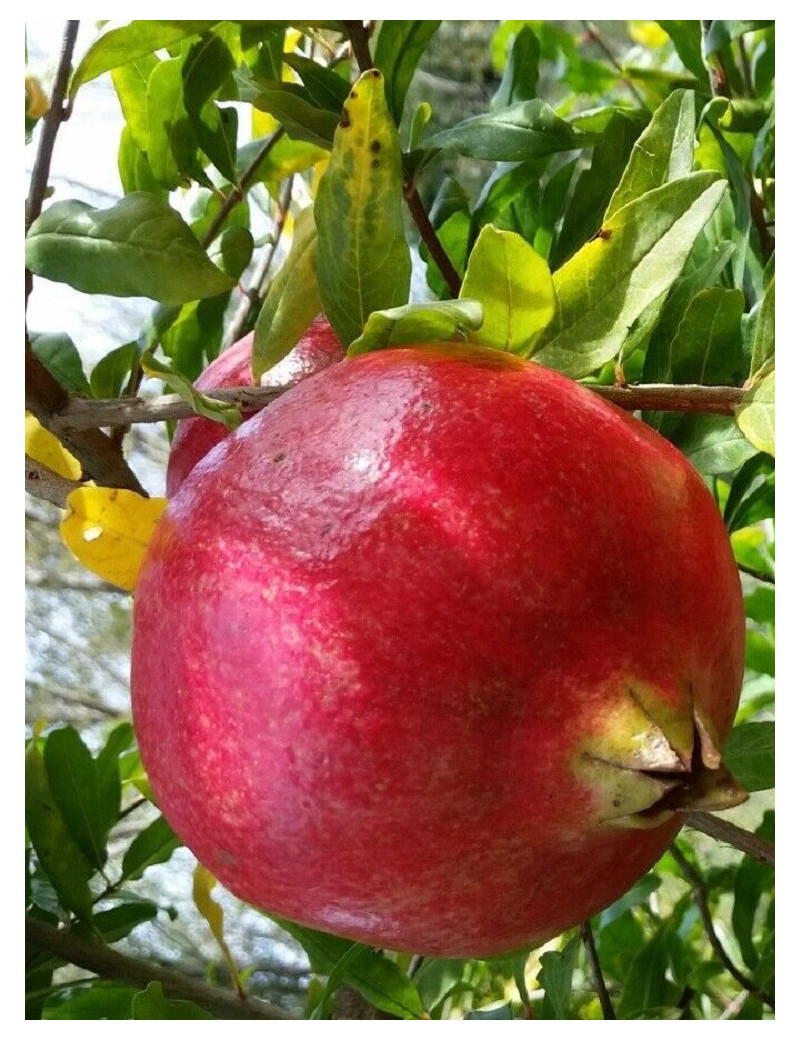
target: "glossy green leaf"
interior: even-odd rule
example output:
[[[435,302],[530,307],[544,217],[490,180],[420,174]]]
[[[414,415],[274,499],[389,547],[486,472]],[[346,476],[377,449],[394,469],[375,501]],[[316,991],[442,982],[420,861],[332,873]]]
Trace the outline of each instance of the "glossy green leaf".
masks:
[[[133,1019],[215,1019],[214,1015],[190,1001],[179,999],[169,999],[165,997],[162,986],[160,982],[150,982],[144,991],[138,993],[132,998],[131,1009]]]
[[[400,307],[371,313],[362,334],[350,347],[348,355],[353,356],[377,349],[408,344],[437,343],[452,340],[465,340],[469,332],[479,328],[483,320],[482,306],[476,301],[465,298],[457,301],[438,301],[420,304],[410,304]]]
[[[592,160],[589,168],[581,170],[562,220],[561,228],[549,258],[553,269],[557,269],[597,232],[604,220],[604,212],[614,190],[623,174],[627,160],[641,127],[641,123],[627,115],[615,113],[602,133],[592,152]]]
[[[61,333],[30,333],[30,342],[33,353],[56,380],[67,390],[80,396],[90,396],[90,386],[83,369],[83,363],[77,348],[69,335]]]
[[[630,156],[621,179],[608,204],[604,219],[608,220],[623,207],[647,192],[691,173],[693,162],[695,126],[694,92],[689,90],[677,90],[655,112],[651,121],[633,146]]]
[[[412,981],[398,966],[379,951],[364,949],[364,953],[347,965],[344,980],[374,1006],[401,1019],[417,1019],[424,1016],[424,1011],[417,991]],[[301,943],[308,956],[312,970],[320,974],[328,975],[353,946],[352,942],[279,918],[274,918],[279,925]]]
[[[319,184],[314,209],[318,238],[317,272],[319,288],[326,315],[341,342],[347,346],[359,337],[371,312],[399,306],[408,301],[411,270],[410,254],[404,236],[401,163],[397,132],[386,103],[382,75],[374,68],[359,78],[349,96],[336,131],[329,165]]]
[[[25,819],[27,831],[39,862],[51,883],[63,907],[75,913],[82,919],[90,923],[92,919],[92,894],[89,887],[89,880],[94,874],[93,867],[73,837],[54,800],[43,756],[35,737],[28,744],[25,759]]]
[[[334,71],[316,61],[295,53],[286,53],[283,57],[284,62],[299,75],[311,99],[318,107],[329,110],[338,116],[350,90],[350,82]]]
[[[548,259],[551,251],[557,227],[562,215],[577,165],[577,159],[572,159],[560,166],[550,177],[542,187],[540,207],[535,237],[532,244],[539,254]]]
[[[772,789],[775,785],[775,723],[767,721],[750,723],[734,727],[727,740],[724,757],[725,763],[736,779],[749,792]]]
[[[118,296],[144,296],[166,303],[181,303],[217,294],[233,287],[235,281],[215,267],[178,213],[160,200],[143,193],[132,193],[110,208],[101,210],[74,200],[54,203],[32,224],[26,243],[26,266],[34,273],[55,281],[65,282],[80,291]]]
[[[509,52],[500,84],[491,102],[491,108],[495,110],[505,108],[517,103],[535,99],[537,95],[539,72],[540,44],[538,38],[529,26],[523,25],[514,38]]]
[[[317,239],[313,208],[308,206],[295,220],[292,243],[289,253],[279,272],[272,282],[256,323],[252,359],[253,378],[257,384],[262,375],[287,355],[322,308],[316,273]]]
[[[396,124],[400,124],[407,92],[419,60],[441,23],[437,20],[392,20],[383,21],[375,44],[373,56],[375,64],[381,71],[384,77],[386,97],[389,109]]]
[[[408,150],[412,151],[418,148],[424,130],[432,116],[432,106],[427,102],[421,102],[417,107],[411,120],[409,125],[408,138]]]
[[[671,371],[675,382],[714,385],[737,382],[742,376],[741,322],[745,298],[739,290],[715,287],[700,291],[689,303],[671,345]]]
[[[270,113],[277,119],[291,138],[307,142],[326,149],[331,147],[338,120],[337,114],[327,109],[320,108],[313,104],[303,89],[291,84],[276,83],[268,88],[257,91],[249,99],[256,109]]]
[[[130,375],[132,368],[139,356],[138,345],[134,342],[130,342],[113,349],[96,363],[90,375],[90,383],[91,391],[94,397],[104,399],[114,398],[119,396]]]
[[[699,84],[709,92],[708,81],[708,72],[703,59],[701,22],[697,20],[669,21],[661,19],[658,23],[671,38],[679,57],[686,68],[694,74]]]
[[[736,422],[749,441],[758,450],[775,456],[775,373],[774,369],[753,387],[745,391],[741,405],[736,409]]]
[[[117,772],[116,784],[106,782],[101,785],[96,762],[74,727],[64,727],[51,732],[45,744],[43,756],[49,784],[54,801],[71,836],[89,861],[97,869],[102,869],[107,858],[106,844],[111,827],[118,821],[121,789]]]
[[[483,323],[469,337],[472,341],[494,348],[529,355],[529,343],[548,325],[555,312],[555,291],[547,263],[527,242],[514,232],[497,230],[488,224],[481,231],[471,253],[461,291],[461,297],[478,301],[483,307]]]
[[[560,117],[543,101],[535,99],[518,103],[495,112],[472,117],[423,141],[422,148],[427,151],[448,150],[476,159],[490,159],[496,161],[521,161],[581,148],[594,142],[597,135],[579,131]]]
[[[158,50],[172,47],[183,40],[205,31],[219,23],[211,21],[132,21],[128,25],[109,29],[94,42],[81,60],[70,81],[69,96],[73,97],[81,85],[108,71],[149,55]]]
[[[708,475],[734,473],[750,458],[755,454],[756,450],[739,429],[734,419],[724,416],[693,415],[684,420],[674,438],[677,445],[701,473]]]
[[[766,376],[775,364],[775,281],[773,276],[770,280],[765,291],[763,299],[760,303],[755,321],[750,370],[750,379],[756,382]]]
[[[124,880],[135,880],[140,877],[148,867],[168,861],[175,849],[182,844],[163,817],[159,816],[134,838],[124,855],[122,863],[122,876]]]
[[[630,327],[649,305],[669,289],[679,275],[695,239],[712,214],[726,188],[713,174],[700,172],[654,189],[620,209],[603,227],[599,234],[553,275],[558,302],[556,319],[542,337],[536,360],[576,378],[587,375],[617,354]]]
[[[549,1019],[569,1019],[574,1017],[572,1010],[572,995],[573,975],[580,946],[580,937],[576,933],[560,951],[549,951],[541,955],[541,967],[536,979],[545,991],[545,998],[542,1007],[542,1017]]]
[[[775,460],[764,452],[748,460],[737,473],[731,485],[725,505],[724,518],[727,529],[731,532],[750,526],[775,515]]]
[[[327,151],[306,141],[294,140],[284,135],[268,150],[252,174],[253,183],[262,182],[268,185],[274,196],[278,197],[278,183],[299,172],[303,172],[319,162],[327,158]],[[237,152],[237,175],[240,179],[244,172],[249,169],[259,154],[264,152],[265,146],[271,138],[259,138],[242,146]]]

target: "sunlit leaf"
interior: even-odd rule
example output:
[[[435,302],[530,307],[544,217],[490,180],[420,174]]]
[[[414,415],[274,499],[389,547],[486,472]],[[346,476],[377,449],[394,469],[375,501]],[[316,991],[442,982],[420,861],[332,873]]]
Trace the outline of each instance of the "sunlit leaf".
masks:
[[[460,299],[456,301],[436,301],[424,304],[410,304],[396,308],[373,312],[369,318],[362,334],[350,347],[347,355],[352,356],[373,350],[406,344],[443,343],[453,339],[464,341],[470,332],[480,328],[483,318],[482,306],[475,300]]]
[[[234,983],[238,978],[238,969],[224,935],[224,913],[221,905],[213,899],[211,893],[216,884],[216,879],[202,864],[198,863],[193,871],[192,894],[193,902],[200,913],[205,919],[220,949]]]
[[[82,473],[81,465],[67,450],[50,431],[46,430],[32,414],[26,413],[25,420],[25,454],[48,468],[60,476],[70,480],[79,480]]]
[[[770,279],[758,309],[755,325],[753,341],[750,374],[750,378],[755,382],[766,376],[775,363],[775,281],[774,276]]]
[[[191,231],[176,211],[153,196],[138,192],[126,196],[109,209],[100,210],[75,200],[54,203],[33,223],[26,241],[26,265],[34,273],[55,281],[65,282],[81,292],[109,294],[116,296],[144,296],[166,303],[181,303],[217,294],[232,287],[236,282],[213,265]]]
[[[744,298],[740,290],[716,287],[699,292],[690,302],[682,318],[671,346],[671,372],[675,382],[716,385],[734,382],[737,376],[742,376],[741,321],[744,304]]]
[[[497,230],[488,224],[481,231],[470,256],[461,292],[464,298],[476,300],[482,305],[484,320],[478,329],[470,334],[470,339],[484,345],[513,352],[526,353],[525,349],[534,336],[547,326],[555,312],[555,291],[547,263],[527,242],[514,232]]]
[[[408,301],[411,270],[411,259],[404,235],[401,162],[397,132],[386,103],[382,75],[375,68],[360,76],[349,96],[336,131],[329,165],[319,184],[314,210],[318,236],[318,281],[325,312],[340,341],[348,346],[360,335],[371,312],[401,305]]]
[[[67,500],[67,513],[60,523],[61,538],[83,565],[109,582],[127,590],[133,590],[146,549],[153,532],[167,504],[167,500],[162,498],[146,498],[126,489],[96,487],[82,487],[71,492]]]
[[[774,369],[752,388],[747,390],[743,396],[742,404],[736,409],[736,420],[740,428],[752,445],[758,450],[775,456],[775,373]]]
[[[545,993],[545,999],[543,1007],[543,1017],[550,1019],[572,1019],[572,996],[573,974],[580,945],[580,936],[575,934],[560,951],[549,951],[541,955],[541,967],[537,978]]]

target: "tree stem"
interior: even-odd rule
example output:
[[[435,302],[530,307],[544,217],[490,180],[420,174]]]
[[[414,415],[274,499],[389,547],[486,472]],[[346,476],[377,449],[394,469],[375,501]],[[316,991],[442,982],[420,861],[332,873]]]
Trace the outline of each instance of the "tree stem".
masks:
[[[604,1020],[616,1020],[616,1014],[603,976],[590,921],[586,920],[580,925],[580,934],[589,959],[593,978],[598,993]]]
[[[750,832],[712,814],[705,812],[689,813],[684,823],[689,827],[728,844],[763,863],[775,866],[775,850],[773,844]]]

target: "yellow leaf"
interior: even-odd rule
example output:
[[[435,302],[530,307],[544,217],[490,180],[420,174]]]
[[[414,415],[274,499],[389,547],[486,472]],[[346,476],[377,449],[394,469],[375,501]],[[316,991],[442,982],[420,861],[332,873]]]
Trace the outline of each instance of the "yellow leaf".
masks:
[[[82,468],[79,462],[69,453],[52,433],[44,428],[32,414],[26,412],[25,421],[25,454],[66,479],[77,480],[81,478]]]
[[[224,939],[223,924],[223,908],[211,898],[211,891],[216,884],[216,879],[202,864],[198,863],[193,874],[193,900],[198,910],[206,920],[220,948],[230,973],[235,988],[242,994],[241,983],[235,962],[228,946]]]
[[[83,565],[109,582],[129,591],[134,589],[145,551],[154,530],[167,504],[167,498],[145,498],[130,490],[98,487],[83,487],[71,492],[67,500],[67,513],[60,525],[61,538]]]
[[[631,20],[628,24],[631,38],[637,43],[650,49],[661,47],[669,41],[669,35],[654,21]]]

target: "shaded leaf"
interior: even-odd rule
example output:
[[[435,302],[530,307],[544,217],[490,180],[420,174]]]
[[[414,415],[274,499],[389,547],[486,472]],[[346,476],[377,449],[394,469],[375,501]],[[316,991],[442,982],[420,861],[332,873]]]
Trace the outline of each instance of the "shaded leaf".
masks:
[[[671,373],[675,382],[717,385],[735,382],[742,373],[741,322],[745,299],[739,290],[715,287],[700,291],[689,303],[671,345]]]
[[[274,86],[256,91],[248,98],[255,107],[274,116],[291,138],[307,142],[321,148],[331,148],[338,120],[337,113],[317,107],[304,93],[302,88],[291,89],[296,85],[276,83]]]
[[[744,436],[733,418],[722,416],[705,416],[695,415],[684,419],[674,437],[675,443],[701,473],[709,475],[716,475],[736,472],[745,462],[755,454],[755,449]]]
[[[769,20],[713,20],[703,43],[704,54],[708,56],[723,50],[730,42],[749,32],[774,26],[774,22]]]
[[[298,73],[312,101],[319,107],[331,111],[338,117],[342,106],[346,100],[350,90],[349,81],[318,62],[296,53],[286,53],[283,57],[283,62]]]
[[[169,859],[176,848],[180,847],[182,843],[164,818],[160,815],[134,838],[124,855],[122,863],[122,879],[127,880],[137,880],[148,867],[165,862]]]
[[[167,999],[164,995],[162,986],[160,982],[151,982],[144,991],[138,993],[132,998],[131,1009],[133,1019],[214,1019],[215,1017],[204,1009],[189,1001],[183,1000]]]
[[[26,266],[34,273],[53,280],[65,282],[80,291],[118,296],[144,296],[166,303],[181,303],[216,294],[233,287],[235,281],[214,266],[189,228],[176,211],[155,197],[138,192],[130,194],[108,209],[100,210],[74,200],[54,203],[33,223],[26,241]]]
[[[514,1017],[510,1001],[489,1006],[472,1010],[465,1016],[465,1020],[513,1020]]]
[[[516,103],[536,99],[539,76],[539,68],[540,46],[538,38],[529,25],[523,25],[513,39],[500,84],[491,102],[491,109],[496,110],[511,106]]]
[[[483,323],[468,337],[473,341],[490,347],[528,355],[527,344],[547,326],[555,312],[555,293],[547,262],[523,239],[513,232],[497,230],[488,224],[481,231],[470,256],[460,296],[477,301],[483,306]]]
[[[116,942],[130,934],[138,925],[154,919],[158,912],[158,905],[148,900],[126,902],[95,914],[94,925],[105,941],[110,944]]]
[[[213,260],[217,260],[219,268],[238,281],[252,259],[254,243],[252,234],[248,228],[236,225],[226,229],[223,233],[219,242],[217,254],[212,248],[211,255]]]
[[[437,20],[385,20],[381,24],[373,55],[374,62],[383,74],[388,108],[397,126],[402,118],[405,98],[419,60],[441,23]]]
[[[749,792],[773,789],[775,785],[775,723],[768,722],[754,722],[734,727],[729,736],[725,746],[724,761],[736,779]]]
[[[219,23],[212,21],[132,21],[128,25],[109,29],[93,43],[82,59],[72,76],[69,87],[69,97],[73,97],[80,86],[105,72],[130,63],[135,59],[143,58],[160,49],[168,49],[183,40],[207,30]]]
[[[706,92],[710,92],[710,87],[706,87],[708,80],[708,72],[703,59],[701,21],[695,20],[671,21],[661,20],[657,23],[666,31],[671,38],[679,57],[686,68],[693,73],[702,87],[706,88]]]
[[[750,370],[750,377],[752,381],[757,381],[765,376],[774,368],[775,362],[775,280],[773,275],[766,288],[763,299],[760,303],[755,321]]]
[[[317,280],[326,315],[342,344],[349,345],[360,335],[371,312],[407,303],[412,265],[403,227],[402,175],[397,132],[386,103],[382,75],[374,68],[359,78],[349,96],[336,131],[329,165],[319,184],[314,209],[318,238]]]
[[[137,991],[133,988],[97,979],[90,983],[78,984],[66,990],[59,987],[49,999],[43,1010],[42,1018],[48,1020],[115,1020],[131,1018],[131,1001]]]
[[[689,175],[692,171],[695,129],[694,91],[679,90],[674,92],[659,106],[645,130],[634,144],[622,177],[608,204],[604,219],[608,220],[620,209],[643,194],[668,182]]]
[[[87,568],[109,582],[129,591],[133,590],[146,549],[155,527],[167,505],[167,500],[162,498],[147,498],[125,489],[86,486],[72,491],[67,500],[67,512],[60,524],[59,530],[64,543]]]
[[[370,316],[361,335],[350,347],[347,355],[352,356],[373,350],[405,344],[440,343],[453,339],[465,339],[469,331],[480,328],[483,318],[481,305],[474,300],[460,299],[456,301],[439,301],[421,304],[411,304],[382,311],[374,311]]]
[[[97,398],[108,399],[119,396],[130,375],[131,371],[139,356],[139,351],[136,342],[130,342],[115,348],[98,361],[90,375],[90,385],[92,394]]]
[[[553,275],[558,300],[556,318],[542,337],[536,360],[576,378],[585,376],[616,355],[634,321],[676,281],[699,232],[710,218],[726,188],[713,174],[700,172],[656,188],[620,209],[596,236]]]
[[[198,158],[199,143],[185,104],[183,75],[184,57],[178,57],[159,62],[153,69],[148,80],[148,130],[146,150],[151,171],[159,184],[168,189],[185,186],[193,179],[210,188],[211,184]]]
[[[574,1017],[572,1010],[572,988],[573,974],[577,961],[577,957],[580,946],[580,937],[576,933],[560,951],[549,951],[541,955],[541,968],[536,978],[546,993],[542,1008],[542,1017],[549,1019],[569,1019]]]
[[[760,958],[754,940],[754,926],[762,894],[774,890],[775,872],[773,867],[748,857],[744,857],[735,877],[733,888],[734,902],[731,918],[731,923],[745,963],[750,971],[754,971],[758,966]],[[757,835],[769,841],[775,842],[775,811],[768,811],[756,831]]]
[[[725,505],[724,516],[727,529],[732,532],[749,526],[769,517],[774,517],[775,509],[775,470],[774,459],[763,453],[753,457],[743,465],[732,482]]]
[[[476,204],[473,219],[476,228],[492,223],[496,229],[514,231],[532,243],[538,227],[541,204],[540,180],[542,173],[542,160],[532,160],[514,166],[501,174],[495,179],[487,182]]]
[[[71,337],[67,334],[51,333],[38,334],[32,333],[29,338],[33,353],[60,384],[67,390],[81,396],[89,396],[90,392],[89,384],[83,369],[82,359]]]
[[[584,147],[593,143],[597,135],[577,130],[569,123],[562,119],[543,101],[535,99],[518,103],[495,112],[472,117],[423,141],[422,148],[426,151],[451,150],[472,158],[499,161],[519,161]]]
[[[295,218],[291,248],[278,274],[272,281],[256,322],[253,345],[252,366],[254,382],[258,383],[262,375],[289,353],[322,307],[316,274],[317,238],[313,207],[308,207]]]
[[[741,405],[736,408],[736,422],[749,441],[758,450],[775,456],[775,374],[774,369],[754,387],[746,390]]]

